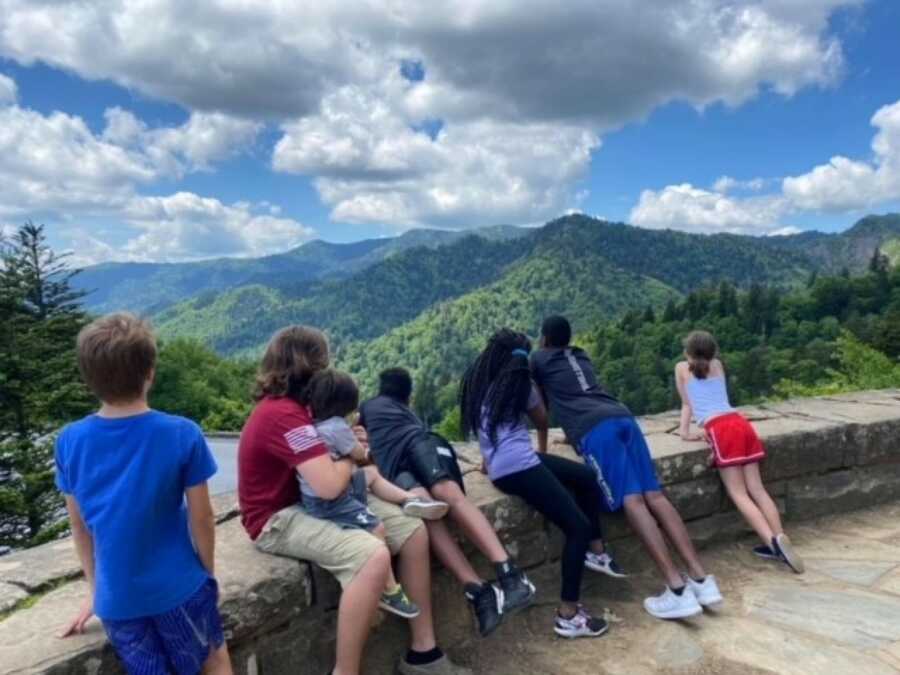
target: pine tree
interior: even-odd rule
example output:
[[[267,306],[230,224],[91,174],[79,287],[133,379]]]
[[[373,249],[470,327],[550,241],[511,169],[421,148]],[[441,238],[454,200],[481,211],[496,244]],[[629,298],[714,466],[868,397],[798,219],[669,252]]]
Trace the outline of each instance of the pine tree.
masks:
[[[30,545],[54,537],[66,525],[58,517],[62,502],[53,484],[52,433],[64,422],[88,411],[93,404],[79,377],[74,354],[75,336],[87,320],[78,303],[81,294],[72,290],[69,283],[73,274],[66,264],[65,256],[58,256],[47,246],[42,227],[27,223],[0,250],[0,306],[5,320],[0,325],[0,544]]]

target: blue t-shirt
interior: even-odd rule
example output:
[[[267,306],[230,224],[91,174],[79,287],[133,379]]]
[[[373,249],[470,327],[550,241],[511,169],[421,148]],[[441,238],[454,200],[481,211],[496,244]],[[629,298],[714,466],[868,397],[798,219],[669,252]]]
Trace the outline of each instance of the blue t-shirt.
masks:
[[[114,420],[92,415],[69,425],[61,432],[56,444],[56,482],[59,489],[75,498],[84,521],[93,538],[96,582],[94,610],[101,619],[120,620],[157,615],[175,608],[192,596],[209,577],[195,550],[189,530],[185,490],[209,480],[217,468],[200,428],[190,420],[154,411]]]

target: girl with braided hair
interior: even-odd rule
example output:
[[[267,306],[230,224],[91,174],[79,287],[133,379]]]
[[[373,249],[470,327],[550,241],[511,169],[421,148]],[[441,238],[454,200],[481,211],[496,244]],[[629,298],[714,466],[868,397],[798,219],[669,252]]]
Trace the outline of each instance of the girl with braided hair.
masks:
[[[579,603],[582,576],[584,567],[616,577],[626,576],[604,549],[599,519],[601,498],[598,485],[591,470],[581,463],[547,453],[547,413],[543,402],[531,379],[528,360],[531,344],[526,335],[504,328],[493,334],[484,350],[466,372],[460,388],[461,419],[464,433],[478,436],[487,474],[494,485],[504,493],[520,497],[561,529],[566,539],[562,559],[562,583],[561,598],[555,621],[554,632],[564,637],[597,637],[609,628],[604,620],[590,615]],[[525,419],[527,414],[538,431],[538,453],[534,451]]]

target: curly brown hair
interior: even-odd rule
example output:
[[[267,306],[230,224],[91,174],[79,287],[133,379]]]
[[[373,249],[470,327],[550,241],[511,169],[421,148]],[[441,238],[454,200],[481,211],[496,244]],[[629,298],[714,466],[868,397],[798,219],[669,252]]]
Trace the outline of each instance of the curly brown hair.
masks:
[[[278,330],[270,339],[257,374],[254,398],[259,400],[267,396],[280,397],[290,397],[305,403],[307,385],[314,374],[329,367],[329,350],[327,338],[320,330],[310,327],[295,325]]]

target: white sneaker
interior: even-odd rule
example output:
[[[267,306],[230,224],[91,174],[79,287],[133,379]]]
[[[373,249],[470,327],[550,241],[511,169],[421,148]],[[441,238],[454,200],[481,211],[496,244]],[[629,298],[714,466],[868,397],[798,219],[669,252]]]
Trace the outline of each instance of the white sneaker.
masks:
[[[714,576],[709,573],[701,584],[687,576],[685,578],[687,585],[693,592],[697,600],[702,607],[715,607],[723,604],[723,597],[719,589]]]
[[[615,560],[606,552],[599,554],[587,551],[585,557],[585,566],[593,571],[605,574],[617,578],[623,578],[628,576],[619,566]]]
[[[667,586],[662,594],[644,599],[644,606],[647,612],[656,618],[665,619],[679,619],[694,616],[702,613],[702,609],[691,587],[686,585],[681,595],[677,595]]]

